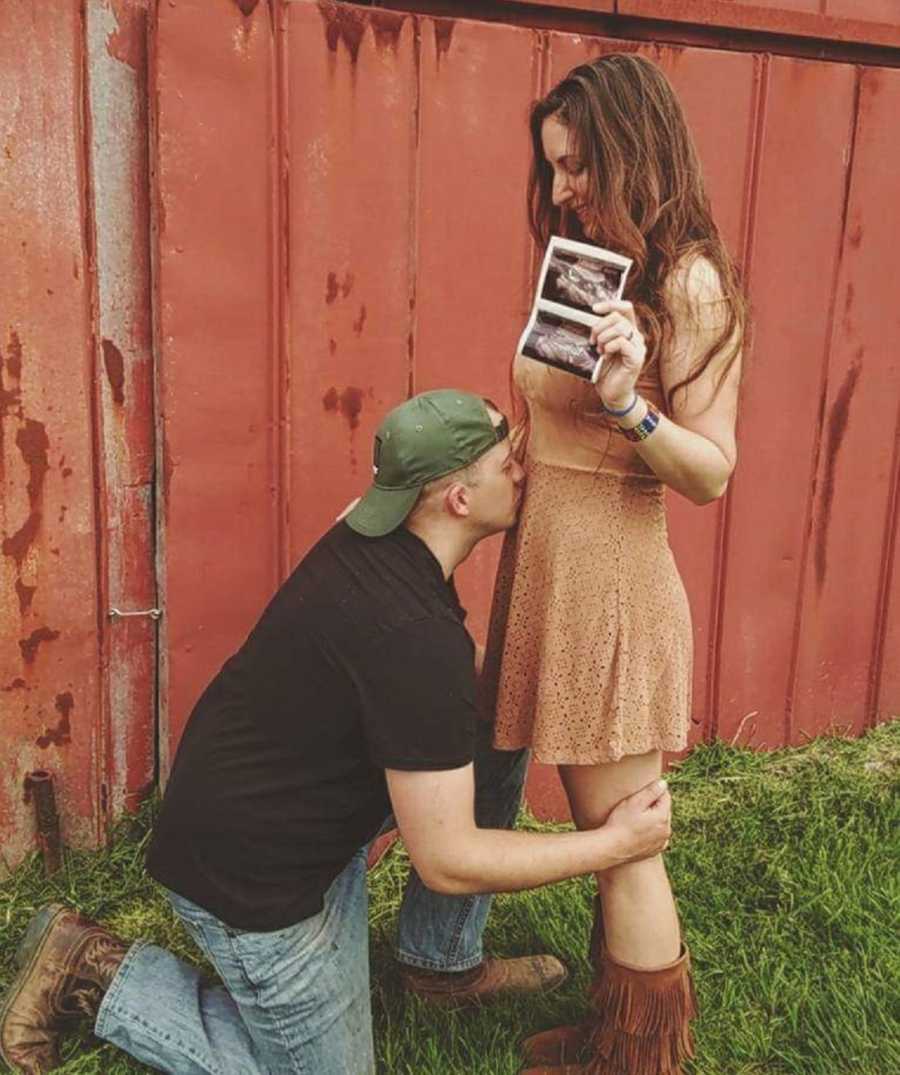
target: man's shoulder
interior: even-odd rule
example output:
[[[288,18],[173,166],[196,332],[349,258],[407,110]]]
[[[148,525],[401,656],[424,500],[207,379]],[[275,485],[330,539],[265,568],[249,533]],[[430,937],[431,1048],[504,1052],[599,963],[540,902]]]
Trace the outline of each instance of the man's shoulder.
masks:
[[[371,539],[357,534],[343,522],[339,522],[325,534],[298,564],[284,588],[290,595],[289,602],[294,612],[319,635],[329,635],[336,631],[356,637],[359,646],[378,642],[397,632],[427,630],[428,623],[450,621],[450,627],[465,633],[433,557],[420,542],[400,534]]]

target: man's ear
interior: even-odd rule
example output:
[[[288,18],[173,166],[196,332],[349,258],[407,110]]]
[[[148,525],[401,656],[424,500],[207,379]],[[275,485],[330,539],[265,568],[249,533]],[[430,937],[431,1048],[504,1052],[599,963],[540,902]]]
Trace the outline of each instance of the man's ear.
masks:
[[[460,482],[453,482],[447,489],[445,495],[445,506],[453,517],[466,517],[470,512],[469,497],[470,493],[468,487]]]

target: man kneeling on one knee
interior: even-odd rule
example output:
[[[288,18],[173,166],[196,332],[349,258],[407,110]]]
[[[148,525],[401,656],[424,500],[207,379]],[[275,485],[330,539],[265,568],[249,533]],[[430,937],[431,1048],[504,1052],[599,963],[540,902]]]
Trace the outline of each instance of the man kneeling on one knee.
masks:
[[[278,590],[240,650],[224,664],[198,701],[180,743],[148,854],[148,871],[167,889],[171,905],[222,980],[212,985],[193,967],[152,943],[127,943],[63,906],[44,907],[33,919],[18,954],[21,970],[0,1006],[0,1053],[13,1070],[38,1075],[60,1064],[59,1041],[74,1012],[91,1016],[98,1036],[168,1073],[301,1073],[364,1075],[374,1070],[369,988],[366,874],[367,845],[394,815],[413,864],[399,919],[397,954],[405,989],[451,1006],[555,987],[567,973],[555,957],[484,958],[481,940],[492,892],[526,889],[658,854],[669,835],[670,799],[659,781],[619,804],[602,827],[593,831],[538,834],[513,832],[527,761],[525,752],[498,752],[490,747],[490,725],[477,717],[475,654],[452,574],[480,540],[515,525],[524,474],[511,449],[506,420],[490,402],[461,391],[441,390],[417,395],[388,414],[375,435],[375,482],[357,505],[325,534]]]

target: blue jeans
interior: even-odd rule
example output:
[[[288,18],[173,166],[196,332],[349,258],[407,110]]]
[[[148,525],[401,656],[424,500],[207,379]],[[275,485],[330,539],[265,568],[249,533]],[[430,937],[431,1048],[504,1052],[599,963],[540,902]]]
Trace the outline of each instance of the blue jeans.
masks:
[[[368,1075],[375,1071],[369,992],[366,849],[362,847],[326,892],[322,912],[284,929],[261,933],[232,929],[207,911],[174,893],[168,894],[173,908],[198,946],[218,971],[222,984],[208,983],[197,969],[156,945],[140,942],[130,948],[104,998],[95,1025],[96,1034],[153,1067],[178,1075]],[[401,963],[428,969],[459,971],[475,966],[482,960],[482,934],[491,902],[490,895],[451,897],[430,892],[412,870],[401,907],[396,956]],[[527,752],[498,752],[490,748],[490,727],[479,726],[476,759],[476,820],[479,827],[508,828],[515,823],[527,765]]]

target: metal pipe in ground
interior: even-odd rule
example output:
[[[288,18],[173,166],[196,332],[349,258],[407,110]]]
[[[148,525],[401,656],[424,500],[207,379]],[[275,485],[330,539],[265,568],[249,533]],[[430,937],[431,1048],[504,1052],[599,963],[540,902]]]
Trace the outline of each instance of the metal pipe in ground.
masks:
[[[45,872],[48,877],[58,872],[62,865],[62,848],[59,817],[56,807],[53,775],[47,770],[37,770],[27,774],[25,780],[26,796],[32,798],[34,804],[39,845],[43,859]]]

